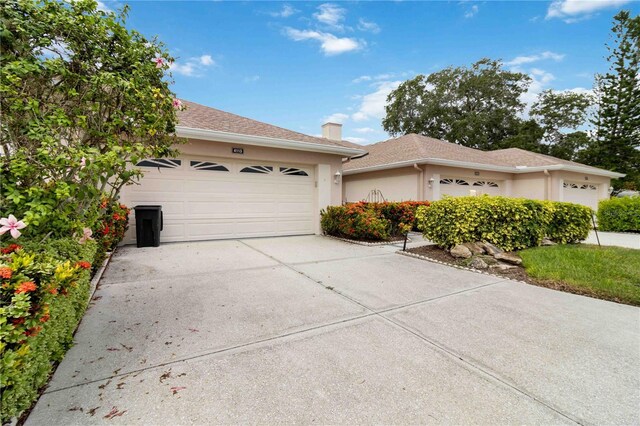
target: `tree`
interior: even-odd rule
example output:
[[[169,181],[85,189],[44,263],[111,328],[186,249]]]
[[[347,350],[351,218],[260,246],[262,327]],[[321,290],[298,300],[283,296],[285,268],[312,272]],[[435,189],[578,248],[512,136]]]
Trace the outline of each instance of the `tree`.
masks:
[[[69,2],[53,0],[3,0],[0,13],[2,42],[0,80],[2,123],[0,131],[0,211],[25,218],[31,233],[67,235],[95,222],[101,197],[117,198],[120,189],[140,176],[140,172],[128,166],[142,158],[166,156],[175,142],[176,110],[182,106],[170,90],[165,74],[171,60],[162,44],[125,27],[126,7],[118,14],[99,11],[95,0],[76,0]]]
[[[521,121],[517,115],[525,108],[520,96],[527,90],[531,80],[526,74],[503,70],[501,62],[484,58],[473,64],[470,68],[462,67],[450,67],[427,76],[420,75],[403,83],[388,95],[385,118],[382,123],[385,130],[393,135],[411,133],[418,133],[479,149],[495,149],[506,139],[517,134]]]
[[[539,94],[536,102],[532,105],[530,114],[539,124],[543,131],[543,143],[540,148],[540,152],[568,160],[573,160],[577,158],[577,154],[588,144],[589,138],[586,132],[580,131],[575,131],[571,133],[564,133],[567,129],[574,130],[587,123],[587,112],[593,101],[590,95],[584,93],[568,92],[555,92],[551,90],[545,90]]]
[[[613,182],[614,188],[640,189],[640,20],[640,16],[631,17],[629,11],[621,11],[614,18],[614,25],[612,29],[614,40],[613,45],[606,45],[610,53],[607,59],[610,64],[609,72],[596,78],[597,116],[594,121],[595,129],[595,139],[585,152],[584,157],[589,164],[628,174],[625,178]]]

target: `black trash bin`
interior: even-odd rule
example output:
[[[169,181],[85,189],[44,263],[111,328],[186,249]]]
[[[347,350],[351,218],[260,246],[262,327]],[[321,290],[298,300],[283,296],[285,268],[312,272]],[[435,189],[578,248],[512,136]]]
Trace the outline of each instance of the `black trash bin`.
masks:
[[[137,247],[158,247],[160,243],[160,232],[163,227],[163,223],[162,206],[156,205],[145,205],[143,206],[135,206],[136,234]]]

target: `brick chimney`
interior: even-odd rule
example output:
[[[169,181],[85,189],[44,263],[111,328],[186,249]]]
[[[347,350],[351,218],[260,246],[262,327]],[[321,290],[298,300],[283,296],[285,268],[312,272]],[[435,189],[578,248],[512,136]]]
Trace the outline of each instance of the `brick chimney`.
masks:
[[[336,141],[342,141],[342,124],[327,122],[322,127],[322,137],[325,138]]]

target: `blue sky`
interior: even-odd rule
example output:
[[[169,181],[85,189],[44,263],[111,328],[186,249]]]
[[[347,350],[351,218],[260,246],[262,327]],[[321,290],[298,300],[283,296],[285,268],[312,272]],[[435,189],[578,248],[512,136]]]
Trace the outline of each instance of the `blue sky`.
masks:
[[[302,2],[106,1],[102,5],[113,10],[127,2],[131,8],[127,25],[150,37],[157,35],[177,59],[173,67],[174,91],[182,98],[312,135],[320,134],[320,126],[328,119],[343,122],[343,137],[365,145],[389,138],[381,126],[386,95],[401,82],[420,73],[429,74],[450,65],[468,65],[483,57],[502,59],[508,68],[524,72],[533,77],[533,83],[524,100],[531,102],[539,91],[546,89],[587,91],[593,87],[593,74],[607,70],[605,42],[610,41],[611,18],[623,7],[639,14],[640,3],[627,0],[578,1],[574,0],[514,2],[484,1],[381,2]]]

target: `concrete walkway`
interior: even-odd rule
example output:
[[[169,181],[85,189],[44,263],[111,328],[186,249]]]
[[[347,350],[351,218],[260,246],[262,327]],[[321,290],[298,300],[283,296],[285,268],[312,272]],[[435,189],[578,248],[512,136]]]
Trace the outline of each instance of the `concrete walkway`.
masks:
[[[397,247],[365,247],[317,236],[299,237],[171,244],[145,249],[124,247],[113,257],[76,336],[76,341],[27,421],[27,425],[116,424],[330,423],[549,424],[640,424],[640,309],[546,289],[461,270],[395,254]]]

